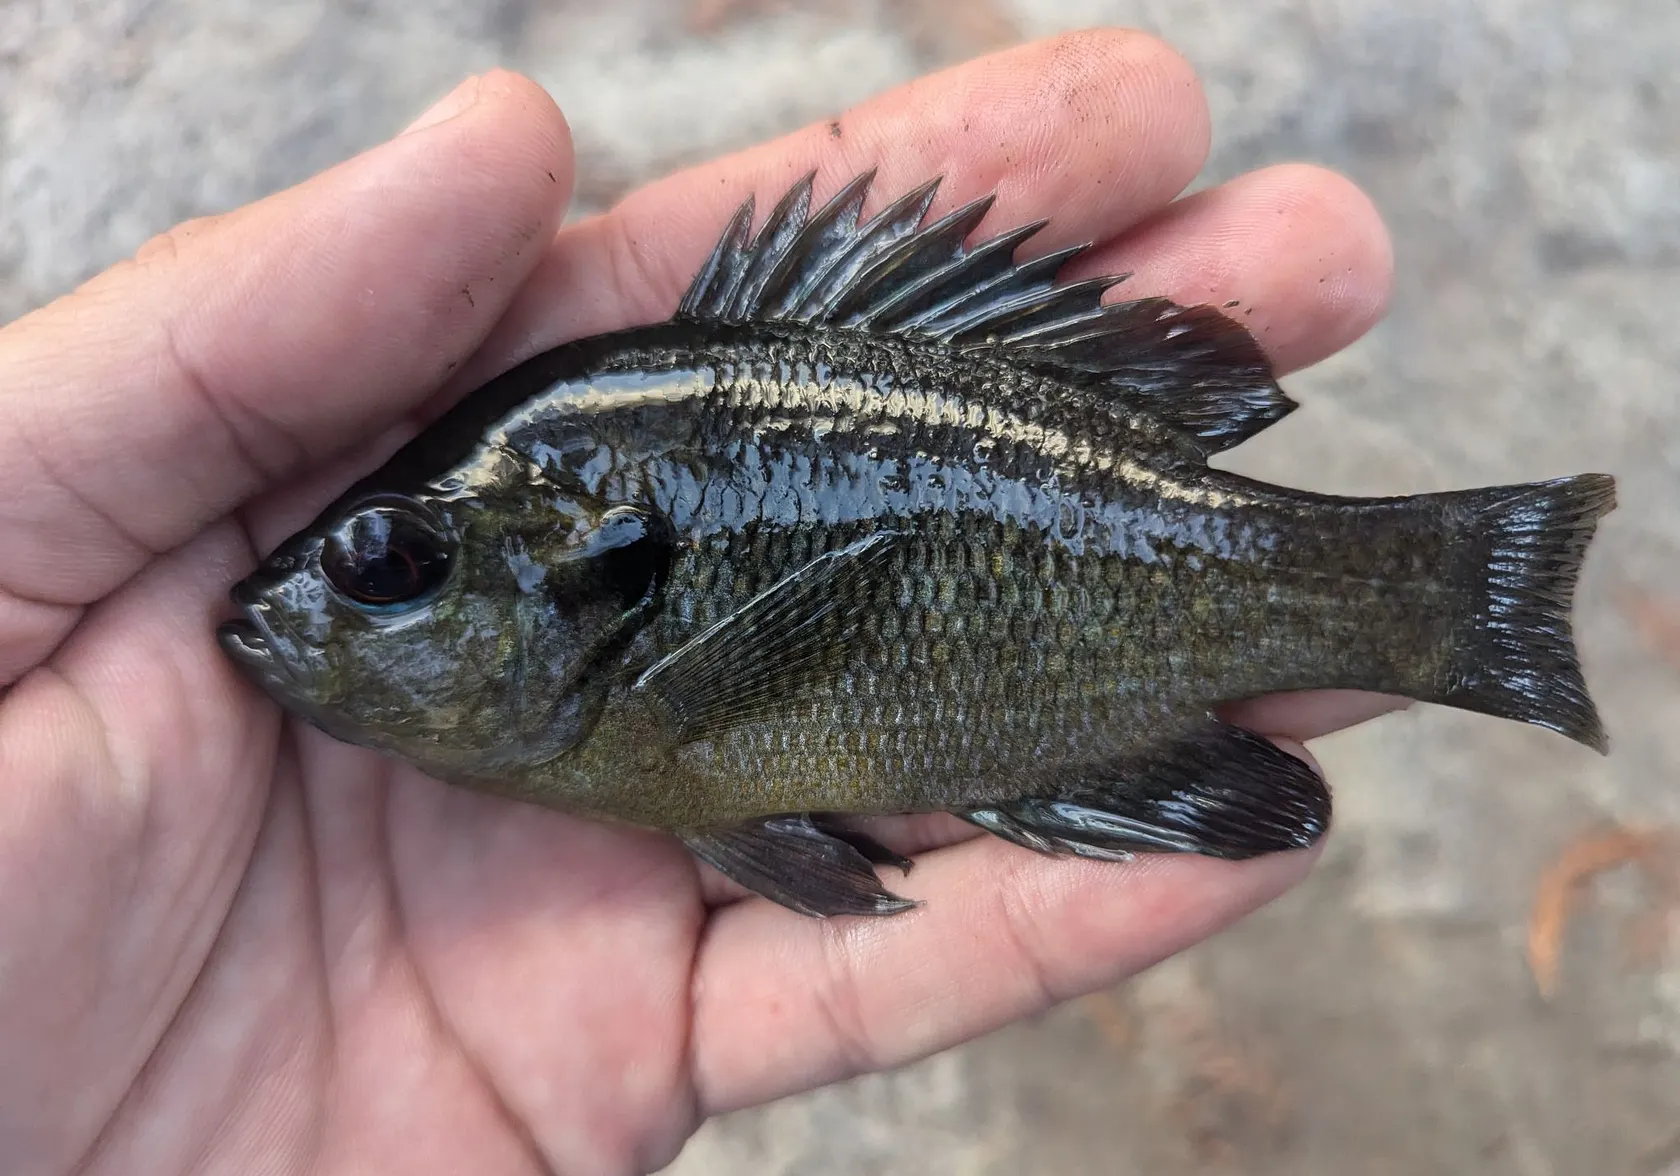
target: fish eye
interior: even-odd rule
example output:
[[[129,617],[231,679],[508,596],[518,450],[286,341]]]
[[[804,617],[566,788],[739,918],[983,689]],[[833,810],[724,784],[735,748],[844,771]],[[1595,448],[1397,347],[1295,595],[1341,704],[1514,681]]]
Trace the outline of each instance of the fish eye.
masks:
[[[440,526],[425,514],[418,503],[386,501],[366,505],[345,519],[326,538],[321,557],[321,569],[335,590],[352,603],[372,611],[394,611],[419,603],[444,581],[451,565],[453,545]]]

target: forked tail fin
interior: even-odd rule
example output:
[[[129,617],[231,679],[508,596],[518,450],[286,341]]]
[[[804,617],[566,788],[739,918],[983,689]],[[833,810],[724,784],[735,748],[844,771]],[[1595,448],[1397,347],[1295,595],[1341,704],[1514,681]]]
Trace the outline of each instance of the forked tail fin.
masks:
[[[1448,688],[1439,701],[1459,708],[1518,720],[1560,732],[1602,753],[1609,749],[1601,719],[1586,687],[1576,651],[1570,615],[1577,579],[1598,520],[1615,507],[1615,481],[1608,475],[1586,474],[1543,482],[1440,495],[1449,501],[1486,562],[1485,594],[1470,625],[1460,632]]]

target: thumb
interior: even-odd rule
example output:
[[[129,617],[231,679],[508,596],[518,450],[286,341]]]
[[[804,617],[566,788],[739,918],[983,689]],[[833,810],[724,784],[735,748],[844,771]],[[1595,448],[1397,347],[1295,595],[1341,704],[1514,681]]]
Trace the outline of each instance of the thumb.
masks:
[[[499,72],[468,80],[400,136],[291,189],[226,215],[179,226],[69,295],[0,330],[0,551],[0,663],[16,667],[19,634],[6,634],[8,616],[44,630],[131,577],[152,555],[173,548],[262,489],[396,421],[425,398],[484,339],[555,233],[571,186],[572,160],[567,124],[545,91],[521,77]]]

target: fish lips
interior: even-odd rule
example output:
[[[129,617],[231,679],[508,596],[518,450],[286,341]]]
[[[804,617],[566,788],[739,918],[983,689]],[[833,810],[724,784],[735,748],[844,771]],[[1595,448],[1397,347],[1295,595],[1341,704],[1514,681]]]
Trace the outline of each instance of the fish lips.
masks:
[[[249,670],[265,673],[277,670],[279,660],[263,631],[251,619],[241,618],[221,624],[216,631],[217,641],[223,651],[237,663]]]
[[[307,683],[295,658],[285,656],[285,651],[295,643],[277,633],[272,608],[260,600],[254,600],[235,589],[235,598],[242,606],[243,616],[223,623],[216,630],[217,641],[223,652],[265,691],[289,700],[308,701]]]

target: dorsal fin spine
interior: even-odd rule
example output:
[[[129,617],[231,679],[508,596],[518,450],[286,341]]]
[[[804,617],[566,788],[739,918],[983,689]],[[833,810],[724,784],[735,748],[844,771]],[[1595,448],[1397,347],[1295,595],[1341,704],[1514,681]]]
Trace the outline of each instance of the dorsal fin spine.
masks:
[[[1062,269],[1091,245],[1074,245],[1017,265],[1013,251],[1045,225],[1043,220],[1005,231],[969,249],[965,241],[994,207],[989,194],[923,226],[941,182],[937,177],[904,194],[866,222],[860,216],[874,170],[853,178],[815,214],[810,213],[815,172],[796,182],[772,210],[757,235],[751,233],[755,204],[751,195],[740,205],[678,306],[675,318],[689,321],[780,322],[920,340],[964,350],[978,347],[1069,379],[1110,384],[1124,411],[1143,411],[1195,438],[1209,454],[1231,447],[1286,415],[1295,405],[1278,387],[1264,351],[1241,323],[1208,306],[1183,306],[1156,296],[1104,304],[1105,293],[1129,274],[1057,284]]]
[[[755,198],[749,194],[732,217],[716,245],[691,284],[677,311],[678,317],[697,318],[714,317],[719,306],[722,292],[730,281],[727,271],[733,257],[738,259],[744,250],[755,209]]]
[[[1051,289],[1057,274],[1068,262],[1092,247],[1082,243],[1059,250],[1013,267],[998,278],[954,300],[941,314],[922,320],[916,327],[922,333],[946,341],[959,332],[983,322],[991,315],[1016,306],[1020,300]]]
[[[941,181],[935,178],[894,201],[858,230],[856,238],[815,291],[795,310],[794,317],[811,322],[825,322],[830,320],[834,306],[849,293],[851,285],[880,249],[915,231],[924,217]]]
[[[839,259],[825,242],[845,241],[854,234],[868,190],[876,174],[873,168],[850,180],[826,205],[813,214],[765,284],[763,309],[771,318],[785,318],[831,270]]]
[[[815,173],[814,169],[791,188],[772,210],[748,250],[748,263],[742,281],[731,302],[726,318],[735,321],[743,321],[758,304],[766,283],[799,235],[807,219]]]
[[[960,257],[963,243],[989,209],[995,197],[988,195],[961,207],[920,231],[904,237],[880,252],[858,277],[849,293],[834,306],[833,317],[846,325],[857,325],[859,308],[881,306],[891,300],[898,290],[913,285],[925,274],[943,272],[955,257]],[[919,262],[923,268],[921,274],[915,271]]]
[[[1020,244],[1043,229],[1049,222],[1039,220],[999,234],[957,257],[940,272],[929,275],[919,283],[871,312],[867,321],[872,328],[890,333],[912,333],[923,324],[937,319],[973,295],[991,289],[1008,279],[1014,267],[1013,252]],[[960,280],[967,280],[967,286],[955,285]]]

